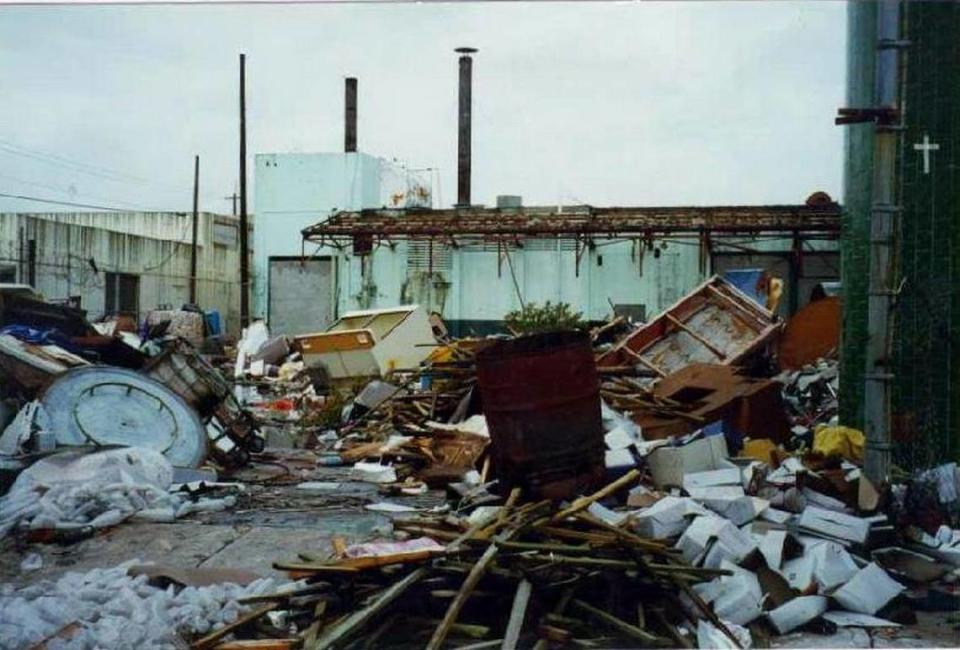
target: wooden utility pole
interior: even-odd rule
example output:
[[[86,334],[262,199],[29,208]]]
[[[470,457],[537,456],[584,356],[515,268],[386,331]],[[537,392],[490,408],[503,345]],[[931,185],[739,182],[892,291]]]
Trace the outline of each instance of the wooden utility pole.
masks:
[[[241,286],[240,307],[241,323],[243,327],[249,326],[249,283],[248,260],[248,235],[246,177],[246,131],[245,108],[245,54],[240,53],[240,82],[239,86],[240,100],[240,227],[240,282]]]
[[[228,200],[231,201],[232,210],[231,213],[233,216],[237,216],[237,200],[239,196],[235,190],[231,195],[224,197],[223,196],[224,200]]]
[[[190,294],[189,303],[197,305],[197,249],[198,227],[198,195],[199,173],[199,156],[195,155],[195,162],[194,174],[193,197],[192,228],[192,239],[190,267]]]

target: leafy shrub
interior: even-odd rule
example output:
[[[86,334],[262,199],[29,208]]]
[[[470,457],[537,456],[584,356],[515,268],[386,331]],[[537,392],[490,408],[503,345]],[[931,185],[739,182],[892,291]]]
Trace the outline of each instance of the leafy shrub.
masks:
[[[585,329],[587,325],[580,312],[573,312],[571,306],[566,303],[560,303],[554,304],[548,301],[542,305],[534,303],[529,303],[522,309],[509,312],[505,317],[505,323],[508,329],[517,335],[539,333],[553,331],[576,329]]]

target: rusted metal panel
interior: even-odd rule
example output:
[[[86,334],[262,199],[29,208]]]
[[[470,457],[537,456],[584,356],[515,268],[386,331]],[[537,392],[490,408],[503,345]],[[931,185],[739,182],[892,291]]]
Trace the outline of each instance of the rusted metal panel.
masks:
[[[491,449],[494,470],[505,486],[522,486],[530,497],[568,498],[589,490],[604,479],[604,448],[599,395],[599,380],[588,335],[577,332],[561,332],[523,337],[491,344],[477,354],[477,376],[492,442]]]
[[[787,321],[778,345],[778,361],[781,369],[797,369],[837,352],[840,344],[842,305],[839,297],[829,296],[810,302]]]
[[[722,419],[734,430],[751,438],[768,438],[777,442],[785,441],[789,435],[789,426],[782,401],[780,384],[772,379],[755,378],[740,374],[730,366],[697,363],[690,365],[658,381],[653,390],[653,398],[670,404],[680,415],[673,415],[651,410],[634,412],[633,419],[641,426],[645,439],[658,439],[673,435],[682,435]]]
[[[774,339],[782,325],[771,312],[760,306],[719,276],[713,276],[649,323],[626,337],[613,348],[599,357],[597,366],[604,367],[641,364],[664,377],[694,363],[710,363],[722,365],[736,365]]]

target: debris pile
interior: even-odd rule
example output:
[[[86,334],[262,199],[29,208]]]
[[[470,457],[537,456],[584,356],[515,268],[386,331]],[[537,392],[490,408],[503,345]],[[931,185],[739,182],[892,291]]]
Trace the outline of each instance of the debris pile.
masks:
[[[20,474],[7,494],[0,496],[0,540],[9,532],[22,528],[33,533],[38,539],[49,541],[68,538],[74,540],[94,533],[96,529],[114,526],[128,519],[156,522],[169,522],[196,512],[223,510],[234,505],[236,498],[230,494],[221,498],[205,498],[185,492],[171,492],[174,470],[163,455],[150,449],[122,448],[94,453],[70,451],[49,456],[36,462]]]
[[[183,639],[202,635],[238,623],[252,607],[241,603],[242,599],[277,590],[280,585],[273,579],[258,579],[244,586],[228,583],[197,587],[169,585],[166,589],[152,586],[148,574],[129,575],[131,569],[140,564],[136,559],[116,567],[92,570],[86,573],[67,573],[55,581],[44,581],[19,589],[9,585],[0,586],[0,637],[4,648],[59,648],[63,649],[124,648],[173,649],[183,647]]]
[[[834,424],[838,414],[839,402],[839,362],[834,359],[819,359],[816,363],[797,370],[786,370],[775,378],[783,385],[782,391],[784,403],[788,406],[794,436],[806,439],[807,447],[811,447],[810,432],[819,424]]]
[[[561,645],[570,642],[598,647],[686,647],[705,630],[729,637],[734,645],[749,638],[747,631],[717,617],[693,588],[702,582],[733,573],[727,568],[695,568],[666,543],[641,537],[627,527],[607,521],[611,514],[597,501],[615,494],[635,482],[640,472],[634,471],[589,496],[559,508],[548,500],[519,503],[520,490],[515,488],[502,506],[477,508],[468,516],[449,518],[414,518],[394,523],[408,541],[344,546],[327,561],[305,560],[276,562],[275,566],[306,582],[304,587],[282,593],[260,595],[255,600],[266,605],[260,614],[286,620],[306,648],[346,647],[357,639],[371,647],[410,647],[414,642],[429,648],[447,647],[448,642],[468,643],[483,640],[510,648]]]
[[[731,284],[715,276],[649,323],[632,329],[621,318],[594,329],[479,339],[433,338],[432,323],[418,306],[348,313],[325,332],[290,338],[271,335],[262,322],[246,329],[233,358],[213,362],[180,338],[153,338],[141,347],[145,360],[137,371],[74,361],[64,352],[27,352],[33,363],[19,377],[51,376],[39,388],[19,383],[19,415],[0,438],[0,453],[24,462],[12,491],[0,499],[0,537],[10,532],[93,530],[126,521],[170,522],[191,512],[229,509],[236,497],[216,488],[212,498],[174,488],[173,470],[209,462],[252,483],[289,485],[298,504],[343,483],[363,487],[360,510],[382,517],[371,537],[352,545],[334,532],[332,555],[320,556],[313,547],[271,563],[299,583],[284,589],[214,599],[204,615],[168,616],[169,605],[150,611],[198,649],[269,640],[274,648],[449,646],[453,642],[490,647],[750,647],[773,635],[851,627],[893,628],[913,622],[913,612],[960,603],[960,470],[945,464],[892,484],[874,484],[863,475],[864,434],[838,421],[838,362],[828,357],[809,362],[833,341],[794,350],[807,365],[777,364],[775,356],[783,322]],[[76,445],[129,445],[123,449],[87,454]],[[262,434],[275,441],[286,438],[293,450],[267,449]],[[24,339],[11,335],[18,353],[0,359],[23,359]],[[283,474],[258,473],[279,465]]]

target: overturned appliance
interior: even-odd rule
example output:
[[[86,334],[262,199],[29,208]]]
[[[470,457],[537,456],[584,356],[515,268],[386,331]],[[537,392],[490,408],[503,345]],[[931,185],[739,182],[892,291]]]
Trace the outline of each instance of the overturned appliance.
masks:
[[[714,276],[699,286],[649,323],[630,334],[611,349],[599,357],[597,363],[599,367],[642,366],[663,378],[694,363],[708,363],[724,365],[738,365],[771,343],[782,326],[773,313],[758,304],[720,276]]]
[[[348,312],[322,333],[300,335],[295,338],[308,368],[323,368],[331,380],[351,378],[383,376],[395,370],[415,368],[430,355],[436,344],[429,318],[425,310],[416,304],[389,308]]]
[[[226,465],[242,465],[249,461],[250,453],[262,452],[265,443],[252,416],[240,405],[226,380],[196,350],[187,340],[176,338],[165,342],[165,350],[149,362],[141,372],[167,387],[197,411],[205,426],[210,442],[210,451],[215,460]]]

